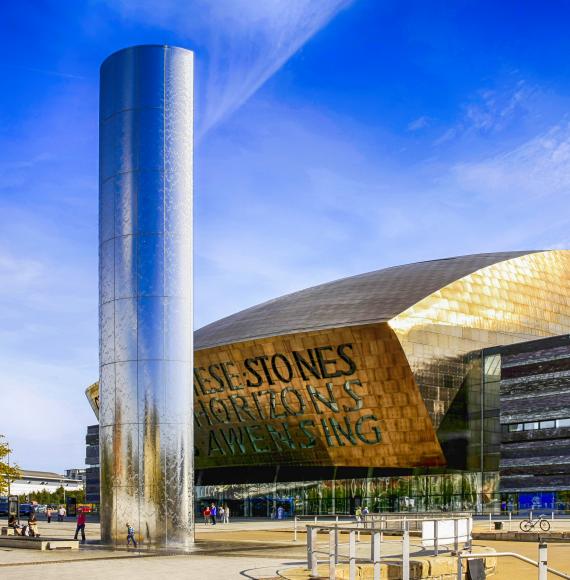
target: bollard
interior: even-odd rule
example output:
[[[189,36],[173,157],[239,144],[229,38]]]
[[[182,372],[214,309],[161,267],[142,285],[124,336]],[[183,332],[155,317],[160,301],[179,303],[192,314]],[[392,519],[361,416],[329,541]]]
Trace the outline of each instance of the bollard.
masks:
[[[293,541],[297,541],[297,516],[295,516],[294,519],[294,536]]]
[[[438,520],[434,520],[434,555],[437,556],[438,554],[439,543],[438,532]]]
[[[319,516],[315,515],[314,518],[314,523],[317,524],[317,517]]]
[[[489,513],[489,531],[493,530],[492,529],[492,515],[493,514]]]
[[[338,547],[336,537],[336,530],[329,530],[329,580],[335,580],[336,576],[336,568],[337,556],[336,551]]]
[[[336,523],[337,525],[339,521],[339,517],[337,514],[336,516]]]
[[[316,548],[317,536],[317,529],[313,527],[307,527],[307,566],[310,571],[310,577],[314,578],[318,578],[317,565],[318,565],[317,560]]]
[[[339,560],[339,536],[338,525],[335,529],[335,563],[338,564]]]
[[[459,532],[458,525],[459,527],[458,521],[459,523],[458,519],[454,519],[454,550],[457,554],[459,548],[458,543]]]
[[[512,517],[512,512],[509,512],[509,526],[508,530],[510,533],[511,529]]]
[[[402,580],[410,580],[410,542],[409,531],[406,524],[403,535],[402,552]]]
[[[533,514],[532,509],[529,513],[529,518],[532,522],[533,516]]]
[[[552,511],[552,513],[551,520],[554,521],[554,511]]]
[[[356,532],[352,530],[349,533],[349,580],[356,580]]]
[[[380,532],[374,531],[372,534],[372,552],[373,570],[374,568],[373,577],[374,580],[380,580],[381,576],[381,556],[380,552],[381,546],[380,536]]]
[[[538,580],[547,580],[547,570],[548,572],[547,563],[547,544],[541,543],[539,545],[539,554],[538,561],[539,573]]]
[[[461,553],[458,554],[457,571],[457,580],[463,580],[463,561],[461,557]]]

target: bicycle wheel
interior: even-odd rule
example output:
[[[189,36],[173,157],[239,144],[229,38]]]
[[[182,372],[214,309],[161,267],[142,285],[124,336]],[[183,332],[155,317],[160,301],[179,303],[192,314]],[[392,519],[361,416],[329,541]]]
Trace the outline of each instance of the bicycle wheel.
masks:
[[[550,529],[550,525],[549,521],[545,519],[541,519],[540,524],[540,528],[544,531],[549,531]]]
[[[532,528],[532,523],[528,520],[522,520],[520,524],[520,529],[524,532],[529,532]]]

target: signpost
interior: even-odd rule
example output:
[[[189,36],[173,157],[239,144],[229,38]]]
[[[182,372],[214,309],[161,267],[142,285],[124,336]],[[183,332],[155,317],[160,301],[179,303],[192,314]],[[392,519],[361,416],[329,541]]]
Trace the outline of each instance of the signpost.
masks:
[[[66,499],[66,506],[67,516],[74,517],[78,516],[77,515],[77,499],[74,497],[69,497],[69,495]]]
[[[18,524],[19,522],[19,499],[17,495],[10,495],[8,498],[8,516],[15,516],[18,520]]]

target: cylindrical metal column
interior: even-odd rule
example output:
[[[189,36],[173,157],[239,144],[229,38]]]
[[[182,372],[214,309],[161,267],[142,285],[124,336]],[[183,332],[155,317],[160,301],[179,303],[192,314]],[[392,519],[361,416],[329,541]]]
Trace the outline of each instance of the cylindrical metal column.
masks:
[[[193,52],[169,46],[136,46],[114,53],[101,66],[100,121],[100,446],[101,477],[101,532],[104,543],[125,543],[127,523],[133,526],[143,544],[161,547],[187,547],[193,542],[193,469],[192,374],[193,356],[192,333],[192,244]]]

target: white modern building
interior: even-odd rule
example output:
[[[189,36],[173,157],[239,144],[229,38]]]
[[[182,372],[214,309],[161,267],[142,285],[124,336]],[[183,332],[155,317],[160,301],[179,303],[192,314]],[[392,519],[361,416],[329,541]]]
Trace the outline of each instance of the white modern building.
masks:
[[[65,474],[66,478],[75,480],[79,480],[85,484],[86,474],[86,468],[73,468],[71,469],[66,469]]]
[[[43,491],[54,492],[63,486],[66,492],[71,491],[75,491],[83,489],[84,485],[83,481],[67,477],[54,472],[50,472],[27,470],[21,470],[21,476],[10,484],[10,489],[9,493],[13,495],[19,495]]]

